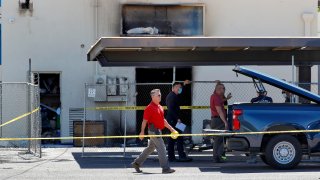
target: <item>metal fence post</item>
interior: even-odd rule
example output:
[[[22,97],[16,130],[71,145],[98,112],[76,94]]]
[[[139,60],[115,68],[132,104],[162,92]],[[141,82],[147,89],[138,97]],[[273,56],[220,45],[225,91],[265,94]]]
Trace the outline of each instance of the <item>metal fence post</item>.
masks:
[[[29,58],[29,66],[28,75],[27,92],[27,102],[28,112],[31,112],[31,86],[30,88],[31,80],[31,58]],[[31,115],[29,115],[28,118],[28,137],[31,138]],[[28,152],[31,153],[31,140],[29,140],[28,143]]]
[[[2,110],[3,112],[2,107],[3,100],[2,95],[2,89],[3,85],[4,84],[0,83],[0,122],[2,125],[3,121],[3,113]],[[0,137],[3,137],[3,127],[1,127],[0,132],[1,132],[1,136]]]
[[[126,142],[127,128],[127,110],[124,110],[125,115],[124,116],[125,120],[124,118],[125,122],[124,127],[124,137],[125,135],[124,140],[124,152],[123,157],[126,157]],[[126,98],[126,106],[128,106],[128,96],[129,92],[128,93],[127,91]],[[128,86],[128,91],[129,91],[129,84]]]

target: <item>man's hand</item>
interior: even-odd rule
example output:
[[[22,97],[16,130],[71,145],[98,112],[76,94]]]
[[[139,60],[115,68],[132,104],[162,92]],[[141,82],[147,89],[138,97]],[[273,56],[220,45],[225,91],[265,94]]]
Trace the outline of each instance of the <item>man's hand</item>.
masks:
[[[145,134],[142,130],[139,135],[139,139],[142,140],[144,139],[144,136]]]
[[[227,96],[227,99],[231,99],[232,98],[232,94],[230,92]]]
[[[192,82],[190,80],[186,80],[182,83],[185,85],[190,84]]]
[[[170,130],[171,132],[172,133],[179,133],[174,129]]]

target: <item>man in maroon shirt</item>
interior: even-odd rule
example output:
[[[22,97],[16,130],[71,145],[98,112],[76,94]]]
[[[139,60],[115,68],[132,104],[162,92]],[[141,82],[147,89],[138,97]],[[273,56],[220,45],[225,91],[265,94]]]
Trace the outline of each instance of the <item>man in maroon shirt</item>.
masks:
[[[224,92],[224,85],[220,83],[217,83],[214,92],[211,96],[210,100],[211,118],[211,128],[213,129],[224,130],[228,130],[228,124],[226,118],[226,112],[224,108],[223,94]],[[213,151],[213,157],[215,162],[221,162],[224,153],[223,146],[223,137],[219,136],[215,136],[214,138]]]
[[[141,141],[144,137],[144,132],[147,124],[148,126],[148,135],[162,135],[161,131],[166,127],[172,132],[177,132],[169,125],[167,121],[164,117],[164,112],[163,108],[160,104],[161,98],[161,93],[159,89],[153,89],[150,94],[151,94],[152,102],[148,105],[144,111],[143,120],[141,127],[140,137]],[[172,173],[176,171],[170,168],[169,165],[168,160],[166,156],[166,148],[163,139],[160,137],[151,137],[149,141],[148,140],[148,145],[140,155],[131,164],[134,169],[139,173],[143,171],[139,170],[141,166],[150,154],[156,149],[158,153],[160,165],[162,168],[162,173]]]

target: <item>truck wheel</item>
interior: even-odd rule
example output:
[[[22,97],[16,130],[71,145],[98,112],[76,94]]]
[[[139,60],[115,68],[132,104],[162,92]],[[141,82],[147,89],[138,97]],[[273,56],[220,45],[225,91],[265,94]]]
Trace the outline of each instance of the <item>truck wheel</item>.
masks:
[[[291,169],[298,165],[301,160],[302,156],[301,144],[300,143],[296,138],[290,135],[280,135],[273,137],[267,144],[265,151],[265,158],[267,163],[271,166],[276,169]]]

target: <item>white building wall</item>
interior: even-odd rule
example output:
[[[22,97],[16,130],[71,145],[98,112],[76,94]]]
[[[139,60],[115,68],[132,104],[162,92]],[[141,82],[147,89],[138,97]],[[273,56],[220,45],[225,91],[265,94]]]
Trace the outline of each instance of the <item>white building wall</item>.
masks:
[[[207,9],[206,13],[207,35],[210,36],[304,36],[304,23],[302,19],[302,13],[313,13],[315,17],[311,24],[312,28],[311,35],[315,36],[317,32],[317,19],[316,15],[317,11],[317,0],[271,0],[267,1],[247,0],[243,0],[239,1],[235,0],[229,0],[225,1],[221,0],[205,0]]]
[[[34,0],[32,15],[28,12],[22,15],[19,11],[17,2],[9,1],[3,1],[3,60],[2,64],[3,70],[3,82],[24,82],[27,80],[28,58],[32,58],[32,71],[39,72],[61,72],[61,101],[62,105],[61,126],[61,132],[62,136],[69,136],[69,120],[68,113],[69,107],[83,107],[84,83],[92,81],[92,76],[95,70],[95,64],[86,61],[86,53],[91,45],[95,42],[94,35],[92,30],[93,24],[93,7],[90,1],[84,0],[75,0],[65,1],[62,5],[52,0]],[[12,23],[9,19],[15,19]],[[84,44],[84,48],[81,48],[81,44]]]
[[[240,1],[234,0],[225,1],[219,0],[202,1],[206,4],[206,35],[209,36],[305,36],[305,25],[302,16],[305,13],[315,14],[310,28],[312,36],[317,36],[317,5],[318,1],[314,0],[300,1],[302,0],[275,0],[267,1],[245,0]],[[232,70],[234,66],[198,66],[193,68],[193,81],[212,81],[216,80],[227,81],[250,81],[250,79],[240,74],[238,78]],[[251,68],[264,72],[283,79],[292,80],[292,70],[291,66],[252,66]],[[200,113],[194,111],[192,119],[193,123],[193,133],[201,133],[202,129],[199,125],[203,119],[205,113],[209,120],[211,115],[210,111],[204,111]],[[201,97],[197,96],[193,96],[193,102],[195,105],[202,104],[203,106],[203,96],[207,96],[209,98],[212,92],[202,93]],[[312,69],[312,81],[317,82],[318,80],[318,67],[314,66]],[[193,89],[193,93],[200,91],[202,87],[197,86]],[[200,142],[201,138],[194,137],[194,142]],[[206,105],[210,105],[208,100]],[[272,97],[274,94],[268,94]],[[257,61],[260,59],[257,56]],[[253,91],[253,97],[255,94]]]
[[[33,13],[20,13],[17,1],[3,1],[2,8],[3,47],[2,52],[2,81],[7,82],[27,81],[28,58],[32,58],[32,70],[38,72],[61,72],[61,83],[62,123],[61,136],[69,136],[69,120],[68,111],[70,107],[82,107],[84,99],[84,83],[88,82],[92,83],[95,74],[103,74],[111,76],[124,76],[129,77],[129,81],[134,82],[135,68],[131,67],[113,68],[102,68],[94,63],[86,61],[86,53],[92,44],[101,36],[119,36],[121,16],[120,11],[121,3],[135,2],[140,3],[205,3],[205,36],[304,36],[304,23],[302,17],[302,13],[314,13],[315,17],[311,23],[311,36],[317,36],[317,0],[272,0],[266,1],[246,0],[171,0],[71,0],[60,2],[53,0],[33,0]],[[235,76],[232,72],[230,67],[201,67],[193,67],[193,80],[235,80]],[[266,72],[287,79],[291,79],[291,72],[289,67],[256,67]],[[135,104],[135,98],[128,104]],[[317,76],[314,69],[312,78]],[[105,113],[103,118],[110,117]],[[113,116],[115,120],[118,116]],[[197,129],[193,132],[201,131]]]

